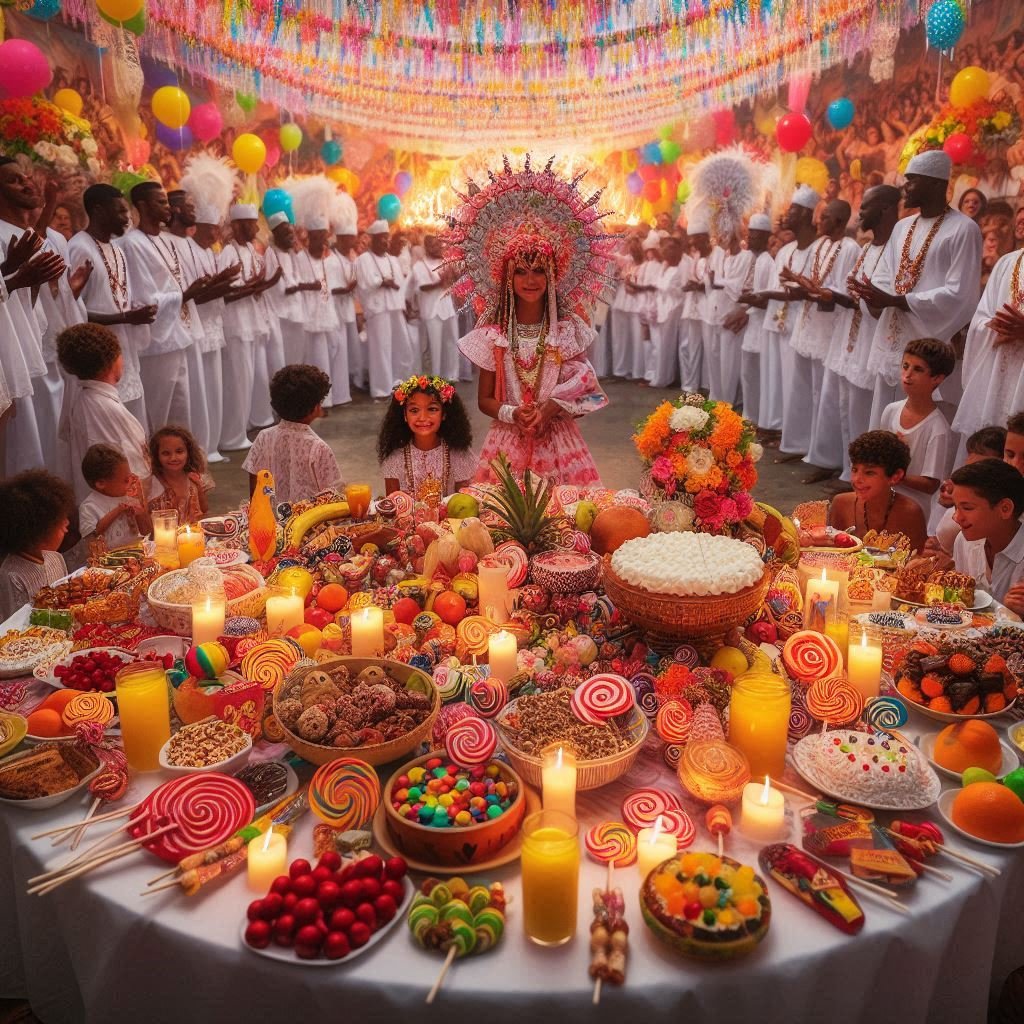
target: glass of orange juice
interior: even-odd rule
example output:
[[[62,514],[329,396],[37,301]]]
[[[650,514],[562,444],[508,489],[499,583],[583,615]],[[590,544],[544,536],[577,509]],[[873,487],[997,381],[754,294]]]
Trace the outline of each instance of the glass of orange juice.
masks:
[[[345,495],[349,508],[350,516],[354,519],[365,519],[369,507],[372,495],[370,484],[350,484],[345,487]]]
[[[115,678],[115,689],[122,732],[122,742],[129,765],[138,772],[158,770],[160,749],[170,737],[170,702],[167,676],[161,664],[148,662],[136,662],[126,666],[118,672]]]
[[[523,915],[524,928],[528,938],[539,945],[556,946],[570,941],[576,933],[580,858],[577,820],[561,811],[542,810],[527,817],[524,822],[521,856]]]

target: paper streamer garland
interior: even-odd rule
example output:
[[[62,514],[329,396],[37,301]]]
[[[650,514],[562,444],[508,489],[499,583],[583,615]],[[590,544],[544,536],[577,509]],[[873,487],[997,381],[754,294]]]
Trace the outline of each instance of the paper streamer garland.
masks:
[[[461,719],[450,726],[445,737],[445,747],[451,760],[460,767],[469,768],[485,764],[491,759],[497,746],[498,737],[494,726],[488,721],[475,716]]]
[[[633,831],[624,823],[616,821],[608,821],[596,825],[587,832],[584,843],[587,854],[594,860],[600,863],[613,863],[615,867],[624,867],[634,863],[637,857],[637,838]]]
[[[256,807],[252,792],[237,779],[215,772],[189,774],[160,785],[152,791],[132,814],[129,820],[128,831],[136,839],[158,827],[173,823],[178,827],[143,844],[148,850],[167,862],[176,864],[184,857],[210,848],[223,842],[252,821]]]
[[[374,768],[362,760],[350,757],[342,757],[319,767],[313,776],[309,788],[309,802],[311,810],[326,824],[341,831],[360,828],[373,817],[379,804],[381,796],[380,782]]]
[[[856,720],[860,715],[863,708],[863,698],[860,692],[839,676],[818,680],[811,685],[806,695],[807,710],[814,718],[831,725],[846,725]]]
[[[834,675],[842,667],[842,655],[838,646],[832,638],[822,634],[808,630],[800,630],[789,637],[782,650],[782,659],[786,670],[790,677],[805,684]]]
[[[638,831],[652,826],[659,815],[663,815],[669,810],[682,810],[680,799],[670,792],[654,788],[642,788],[633,792],[622,802],[622,819],[631,827]]]
[[[573,693],[570,702],[573,713],[582,721],[594,724],[603,724],[607,719],[617,717],[630,711],[636,702],[635,692],[627,680],[621,676],[611,673],[599,673],[586,680],[577,687]]]

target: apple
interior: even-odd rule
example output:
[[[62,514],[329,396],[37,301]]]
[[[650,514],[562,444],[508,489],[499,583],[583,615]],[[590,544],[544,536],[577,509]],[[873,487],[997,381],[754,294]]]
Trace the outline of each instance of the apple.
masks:
[[[479,505],[476,499],[469,495],[460,493],[452,496],[448,501],[445,511],[446,518],[461,519],[479,516]]]
[[[304,622],[315,627],[319,630],[323,630],[327,625],[334,622],[334,614],[318,606],[312,606],[306,608],[304,612]]]

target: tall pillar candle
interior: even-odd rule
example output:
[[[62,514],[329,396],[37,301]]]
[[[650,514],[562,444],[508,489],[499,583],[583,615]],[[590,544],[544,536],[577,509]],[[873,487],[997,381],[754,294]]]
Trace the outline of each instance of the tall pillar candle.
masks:
[[[645,881],[650,872],[666,860],[670,859],[676,855],[678,846],[676,836],[663,830],[661,817],[659,814],[653,827],[639,830],[637,841],[637,858],[641,882]]]
[[[285,836],[279,833],[274,833],[272,827],[265,834],[257,836],[250,841],[247,848],[247,879],[250,890],[266,894],[277,877],[288,874],[288,844]]]
[[[481,562],[478,566],[478,606],[480,614],[500,624],[508,621],[510,614],[509,602],[508,571],[506,566],[502,564],[491,565]]]
[[[490,635],[488,643],[488,660],[491,678],[507,683],[517,672],[517,660],[518,646],[516,637],[505,629]]]
[[[157,510],[151,514],[154,542],[156,550],[156,560],[165,568],[172,569],[178,567],[177,531],[178,519],[176,510]]]
[[[576,813],[577,765],[575,753],[561,744],[553,744],[544,750],[542,768],[542,797],[544,809],[561,812],[575,819]]]
[[[217,640],[224,632],[226,605],[223,595],[207,595],[192,602],[192,639],[194,645]]]
[[[294,590],[288,591],[281,589],[271,594],[267,599],[266,606],[267,633],[272,637],[279,637],[285,635],[291,629],[304,621],[304,600],[303,595]]]
[[[186,525],[177,533],[177,548],[179,567],[185,568],[198,558],[205,555],[205,536],[201,529]]]
[[[823,568],[819,577],[813,577],[808,580],[805,588],[804,617],[804,627],[824,633],[827,622],[834,620],[838,609],[840,581],[827,579],[827,571]]]
[[[861,693],[865,700],[879,695],[883,658],[883,652],[880,645],[868,642],[867,633],[862,631],[859,642],[850,644],[848,651],[848,679],[850,684]]]
[[[768,672],[749,672],[737,678],[731,690],[729,728],[729,742],[743,752],[749,763],[752,776],[770,775],[780,777],[784,772],[791,702],[789,685],[780,677]]]
[[[355,612],[351,617],[351,643],[353,656],[367,658],[380,657],[383,653],[384,644],[383,629],[383,611],[375,606],[369,606]]]

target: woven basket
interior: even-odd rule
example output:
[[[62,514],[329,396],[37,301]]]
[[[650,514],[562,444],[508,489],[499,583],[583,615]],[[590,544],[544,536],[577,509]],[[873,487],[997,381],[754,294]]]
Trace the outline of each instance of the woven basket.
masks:
[[[634,706],[631,711],[627,729],[631,739],[630,746],[616,754],[593,760],[577,759],[577,774],[576,787],[578,791],[596,789],[611,783],[626,773],[633,765],[643,745],[650,727],[648,719],[638,707]],[[542,788],[542,757],[519,750],[513,743],[507,720],[515,711],[517,700],[513,700],[504,708],[495,721],[502,745],[510,763],[527,784],[537,789]]]
[[[769,574],[764,573],[758,582],[735,593],[722,595],[682,596],[655,593],[625,582],[612,570],[609,556],[605,556],[603,567],[603,581],[605,592],[626,619],[642,629],[682,639],[700,638],[723,633],[734,626],[740,626],[757,613],[762,604],[770,582]]]
[[[191,605],[173,603],[163,600],[162,596],[180,585],[188,570],[180,569],[166,573],[153,582],[147,593],[147,601],[154,619],[160,627],[179,635],[190,636],[192,630]],[[248,565],[234,566],[233,570],[250,577],[256,585],[256,589],[226,603],[226,617],[242,616],[260,618],[264,612],[269,591],[264,578],[257,570]]]
[[[302,680],[312,671],[329,671],[332,666],[341,663],[354,675],[371,666],[381,666],[393,677],[408,686],[410,680],[417,677],[429,684],[432,701],[431,711],[425,720],[414,729],[400,737],[384,743],[354,747],[339,747],[306,741],[277,721],[289,746],[304,759],[314,764],[323,765],[341,757],[350,756],[374,765],[383,765],[416,752],[422,742],[430,737],[433,725],[441,706],[440,692],[426,673],[402,663],[385,659],[362,658],[343,656],[315,665],[306,665],[294,670],[275,691],[273,699],[275,714],[279,697],[293,682]]]

